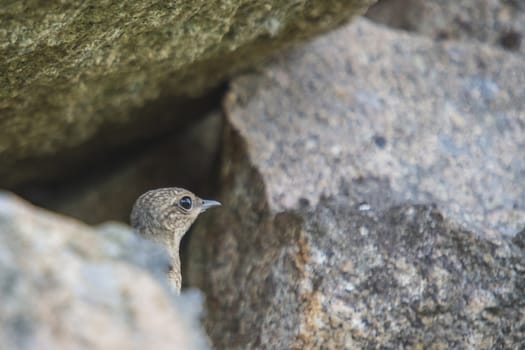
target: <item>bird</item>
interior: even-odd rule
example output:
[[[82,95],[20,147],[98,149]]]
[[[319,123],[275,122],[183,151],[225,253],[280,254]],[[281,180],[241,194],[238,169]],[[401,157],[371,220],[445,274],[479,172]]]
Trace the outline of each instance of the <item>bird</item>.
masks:
[[[151,190],[141,195],[135,202],[132,209],[130,217],[130,222],[133,229],[143,236],[149,239],[159,243],[167,249],[171,262],[171,267],[168,273],[168,283],[176,295],[180,293],[182,278],[179,251],[180,243],[182,238],[189,229],[199,215],[211,207],[220,206],[220,201],[201,199],[191,192],[185,189],[176,187],[168,187]]]

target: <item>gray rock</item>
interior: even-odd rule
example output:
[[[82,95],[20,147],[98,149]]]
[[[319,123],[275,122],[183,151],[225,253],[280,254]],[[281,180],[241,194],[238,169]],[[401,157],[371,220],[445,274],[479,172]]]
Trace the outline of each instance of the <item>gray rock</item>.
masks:
[[[438,39],[451,39],[472,40],[487,43],[520,53],[525,55],[525,2],[518,0],[407,0],[384,0],[379,2],[368,11],[367,16],[375,21],[394,27],[417,32]]]
[[[294,213],[282,213],[275,216],[261,215],[259,225],[240,224],[231,228],[235,215],[214,222],[218,227],[206,238],[226,232],[213,240],[213,248],[208,249],[210,262],[206,267],[206,291],[210,300],[207,327],[218,349],[265,349],[286,348],[309,349],[358,349],[381,348],[434,349],[519,349],[525,345],[524,317],[525,264],[524,251],[506,241],[495,244],[466,231],[455,229],[454,225],[444,220],[440,211],[426,206],[400,206],[381,212],[363,212],[356,206],[349,206],[345,197],[333,197],[321,201],[316,207]],[[237,214],[250,214],[244,210]]]
[[[294,209],[302,197],[315,205],[320,196],[358,190],[360,179],[374,178],[388,183],[391,188],[372,202],[375,207],[407,202],[436,203],[451,218],[482,235],[513,235],[525,226],[525,104],[525,71],[522,57],[489,47],[456,42],[437,43],[410,35],[384,30],[363,21],[315,42],[303,49],[276,58],[275,63],[260,75],[246,75],[235,80],[226,107],[231,123],[247,141],[251,159],[261,170],[268,191],[270,207],[275,210]],[[361,196],[362,201],[372,201],[366,196]]]
[[[228,126],[224,151],[222,211],[215,211],[197,225],[191,244],[191,263],[185,276],[207,293],[208,307],[207,329],[217,349],[273,349],[277,348],[328,349],[408,348],[413,349],[517,349],[525,346],[525,255],[516,232],[525,227],[525,153],[525,71],[520,56],[488,47],[457,42],[436,43],[428,39],[394,31],[360,20],[299,49],[280,56],[258,74],[247,74],[235,80],[225,103]]]
[[[11,2],[0,9],[0,116],[0,187],[13,186],[25,181],[60,175],[57,169],[77,166],[98,152],[107,152],[109,148],[126,145],[133,140],[158,133],[168,125],[180,126],[187,118],[184,108],[186,96],[200,96],[235,71],[251,65],[272,51],[334,27],[356,14],[365,10],[372,0],[297,1],[292,3],[274,0],[262,3],[244,0],[228,1],[189,0],[175,3],[136,1],[132,2],[110,1],[77,1],[65,3]]]
[[[75,221],[37,209],[4,192],[0,194],[0,300],[0,349],[142,349],[146,348],[167,349],[208,349],[207,340],[198,323],[198,313],[202,311],[201,300],[197,293],[192,293],[174,301],[160,284],[156,282],[134,256],[132,265],[124,260],[122,255],[134,253],[120,251],[131,247],[138,250],[137,255],[141,255],[141,246],[128,244],[131,240],[130,230],[121,226],[119,235],[113,227],[112,238]]]
[[[166,275],[170,267],[170,258],[168,252],[160,244],[144,238],[136,232],[131,232],[130,227],[118,222],[106,222],[96,227],[99,232],[104,238],[104,251],[110,258],[127,262],[149,272],[156,278],[159,283],[169,290],[167,282]]]

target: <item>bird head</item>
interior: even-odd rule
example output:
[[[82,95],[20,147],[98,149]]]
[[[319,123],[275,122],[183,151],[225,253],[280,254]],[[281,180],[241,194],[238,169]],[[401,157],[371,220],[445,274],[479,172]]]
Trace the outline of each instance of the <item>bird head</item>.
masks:
[[[217,201],[201,199],[191,192],[181,188],[172,187],[170,188],[162,188],[149,191],[140,196],[136,201],[133,207],[131,215],[131,226],[141,234],[148,238],[164,244],[172,244],[179,241],[187,231],[199,215],[207,209],[221,204]]]

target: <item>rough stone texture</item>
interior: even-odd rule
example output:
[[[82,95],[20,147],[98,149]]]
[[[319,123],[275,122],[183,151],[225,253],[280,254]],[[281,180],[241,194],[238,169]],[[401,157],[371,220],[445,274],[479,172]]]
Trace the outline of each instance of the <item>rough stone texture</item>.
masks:
[[[319,196],[334,194],[354,179],[373,177],[388,182],[393,189],[387,193],[391,200],[399,202],[436,202],[456,221],[481,234],[514,234],[525,226],[525,97],[525,71],[522,57],[499,50],[456,42],[436,43],[431,41],[376,28],[365,22],[356,25],[300,50],[276,59],[275,64],[260,75],[245,75],[234,82],[227,109],[231,122],[247,139],[251,157],[264,175],[271,207],[276,210],[293,209],[303,197],[315,205]]]
[[[132,205],[139,196],[149,190],[157,188],[178,186],[189,189],[206,198],[213,198],[211,191],[216,185],[220,139],[222,124],[222,117],[219,112],[215,112],[185,130],[169,135],[162,140],[139,150],[127,158],[67,183],[62,183],[58,186],[31,186],[19,192],[35,203],[50,209],[79,219],[89,224],[97,224],[110,220],[128,222]]]
[[[368,11],[367,16],[374,20],[394,27],[417,32],[438,39],[463,39],[480,41],[525,54],[525,3],[521,0],[384,0],[379,2]]]
[[[208,349],[207,341],[198,324],[197,314],[200,310],[200,300],[193,295],[187,295],[182,299],[171,300],[165,289],[148,274],[145,268],[152,266],[153,259],[143,253],[156,251],[156,270],[165,259],[152,244],[130,234],[129,228],[113,226],[105,228],[106,235],[99,233],[78,222],[37,209],[4,192],[0,194],[0,300],[0,348],[5,349],[171,349]],[[136,248],[136,254],[122,249]]]
[[[140,235],[132,233],[129,225],[113,221],[109,221],[95,227],[98,235],[102,235],[106,245],[110,248],[104,250],[108,252],[111,258],[129,263],[147,271],[162,284],[165,288],[169,288],[166,279],[166,273],[169,269],[170,262],[169,255],[163,247],[152,241],[145,239]]]
[[[228,124],[223,169],[223,208],[198,224],[191,243],[191,263],[185,276],[207,293],[208,310],[207,329],[217,349],[366,349],[370,348],[403,349],[517,349],[525,347],[525,256],[521,237],[515,233],[525,227],[525,153],[525,70],[520,56],[485,46],[456,42],[435,43],[429,39],[391,31],[362,20],[277,58],[260,73],[236,78],[225,103]]]
[[[355,14],[364,11],[373,0],[288,1],[276,0],[260,2],[244,0],[217,1],[193,0],[174,3],[161,1],[94,1],[61,2],[11,2],[0,8],[0,162],[0,185],[8,186],[47,175],[43,170],[32,176],[36,164],[50,172],[57,166],[45,166],[44,158],[55,162],[54,153],[68,151],[77,157],[127,143],[131,139],[144,136],[144,125],[158,132],[157,126],[166,124],[166,119],[184,119],[184,112],[175,97],[200,95],[233,72],[254,63],[258,59],[282,46],[334,27]],[[161,117],[155,113],[159,106],[175,106],[179,112]],[[17,175],[17,169],[23,165],[25,171]],[[73,162],[69,154],[69,162],[78,165],[81,161]]]

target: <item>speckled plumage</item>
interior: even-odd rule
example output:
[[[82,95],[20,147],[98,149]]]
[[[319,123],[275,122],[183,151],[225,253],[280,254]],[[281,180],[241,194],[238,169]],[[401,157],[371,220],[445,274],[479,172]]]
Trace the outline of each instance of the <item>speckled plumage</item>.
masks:
[[[219,205],[221,203],[210,200],[204,200],[198,197],[191,192],[181,188],[172,187],[170,188],[162,188],[149,191],[140,196],[136,201],[131,212],[131,223],[132,227],[145,237],[163,244],[167,249],[171,258],[172,265],[168,275],[168,279],[175,292],[180,292],[181,284],[181,273],[179,251],[180,241],[200,213],[211,207]],[[188,209],[188,203],[192,204]]]

